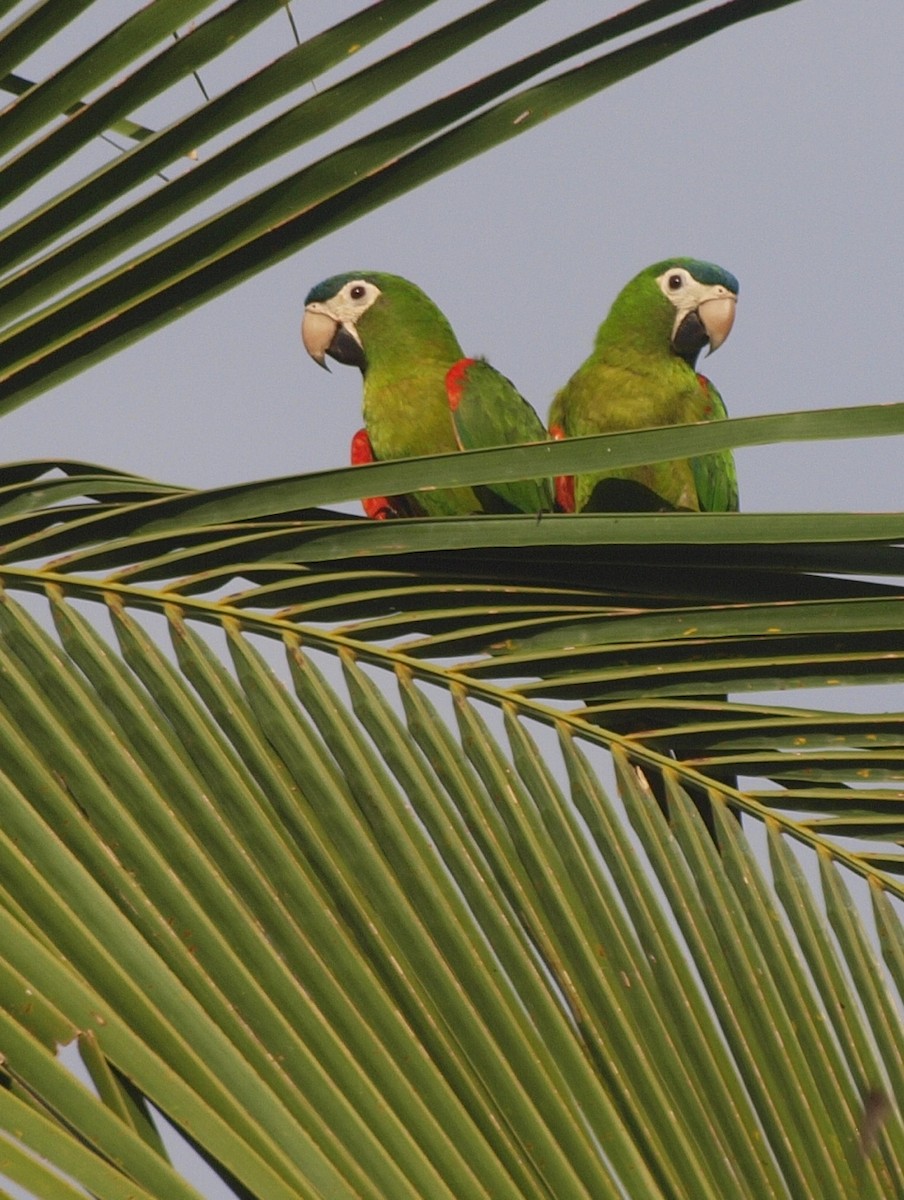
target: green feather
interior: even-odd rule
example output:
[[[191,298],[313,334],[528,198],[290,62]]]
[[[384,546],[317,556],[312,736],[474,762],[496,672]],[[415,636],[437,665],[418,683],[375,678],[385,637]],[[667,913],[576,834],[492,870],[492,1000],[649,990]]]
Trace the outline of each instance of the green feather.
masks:
[[[447,376],[447,388],[455,436],[461,449],[475,449],[548,440],[546,431],[538,415],[507,378],[483,359],[463,359],[452,367]],[[487,488],[506,508],[524,512],[552,511],[554,505],[551,479],[545,478],[493,484]],[[492,507],[492,501],[488,499],[485,506]]]
[[[698,496],[700,510],[711,512],[737,511],[739,506],[738,483],[734,459],[730,450],[690,459]],[[707,395],[709,410],[705,419],[718,420],[727,418],[727,412],[721,396],[713,384],[703,376],[697,376]]]

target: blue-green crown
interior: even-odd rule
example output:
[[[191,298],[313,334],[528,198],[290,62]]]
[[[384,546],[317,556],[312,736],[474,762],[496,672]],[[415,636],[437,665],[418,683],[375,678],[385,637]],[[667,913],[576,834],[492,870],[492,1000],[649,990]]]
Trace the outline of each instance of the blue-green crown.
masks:
[[[370,280],[373,274],[372,272],[352,271],[329,277],[313,287],[306,296],[304,304],[327,301],[337,294],[345,284],[354,279]]]
[[[737,278],[729,272],[715,264],[691,258],[676,258],[663,263],[663,271],[670,265],[678,265],[684,267],[699,282],[710,285],[721,285],[727,288],[736,295],[739,290],[739,284]]]

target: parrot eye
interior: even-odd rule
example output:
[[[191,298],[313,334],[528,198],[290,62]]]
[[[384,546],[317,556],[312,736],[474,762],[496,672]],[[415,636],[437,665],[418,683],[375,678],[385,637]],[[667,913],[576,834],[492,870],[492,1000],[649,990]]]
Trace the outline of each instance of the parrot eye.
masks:
[[[685,268],[674,266],[669,268],[657,277],[656,281],[662,292],[669,300],[676,307],[686,302],[688,295],[693,295],[693,287],[695,282],[692,275]]]
[[[352,306],[358,316],[369,307],[380,295],[380,289],[365,278],[348,281],[342,290],[341,297],[345,303]]]

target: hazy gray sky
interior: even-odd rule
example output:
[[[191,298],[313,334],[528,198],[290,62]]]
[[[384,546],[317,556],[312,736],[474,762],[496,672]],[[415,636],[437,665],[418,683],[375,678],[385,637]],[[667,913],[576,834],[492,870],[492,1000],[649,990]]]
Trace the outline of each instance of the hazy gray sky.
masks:
[[[619,288],[644,265],[676,253],[711,259],[730,269],[742,282],[738,317],[730,340],[705,365],[734,415],[904,399],[899,377],[902,318],[902,164],[904,8],[900,0],[802,0],[786,9],[743,23],[611,89],[340,231],[5,418],[3,458],[82,457],[197,487],[317,469],[347,462],[348,440],[361,421],[358,372],[337,366],[331,376],[317,369],[302,350],[297,332],[304,294],[318,280],[345,269],[387,269],[417,281],[448,314],[467,353],[483,353],[515,381],[545,417],[550,398],[588,351],[595,330]],[[901,508],[898,438],[843,448],[834,443],[740,451],[738,455],[743,508]],[[536,11],[387,100],[380,110],[381,121],[460,86],[509,58],[536,48],[623,6],[590,0],[561,0]],[[475,4],[440,0],[419,19],[350,61],[357,67]],[[293,6],[303,38],[359,6],[334,2]],[[355,121],[280,165],[289,170],[375,125],[372,117]],[[260,33],[260,45],[276,54],[290,45],[289,23],[280,13]],[[120,0],[92,5],[93,16],[124,16],[140,4]],[[214,63],[204,78],[215,91],[221,82]]]

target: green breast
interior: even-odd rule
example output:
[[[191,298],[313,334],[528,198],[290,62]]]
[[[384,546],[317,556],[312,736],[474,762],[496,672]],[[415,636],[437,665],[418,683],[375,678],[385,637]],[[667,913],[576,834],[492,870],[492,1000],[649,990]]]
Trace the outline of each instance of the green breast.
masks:
[[[631,361],[628,355],[624,362],[589,361],[578,370],[554,402],[553,411],[559,418],[567,436],[607,433],[707,420],[707,401],[695,374],[681,359],[671,356],[649,365]],[[693,465],[685,458],[577,477],[575,491],[577,509],[622,511],[627,510],[669,508],[697,509],[701,507]]]
[[[364,396],[364,419],[377,459],[390,459],[458,451],[445,392],[446,363],[425,362],[418,365],[417,373],[394,379],[389,372],[369,369],[365,377]],[[417,493],[415,503],[429,515],[455,515],[480,511],[481,506],[472,488],[458,488]]]

